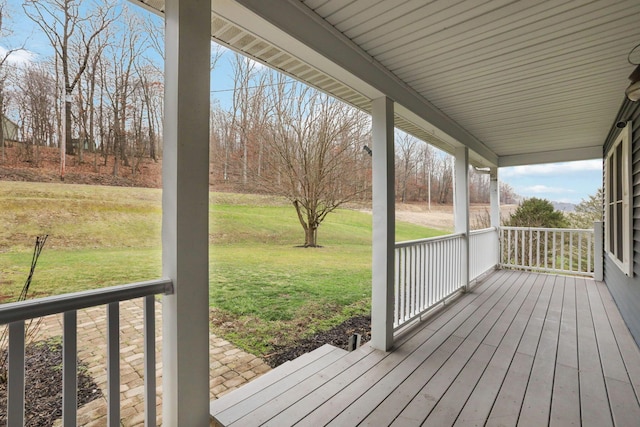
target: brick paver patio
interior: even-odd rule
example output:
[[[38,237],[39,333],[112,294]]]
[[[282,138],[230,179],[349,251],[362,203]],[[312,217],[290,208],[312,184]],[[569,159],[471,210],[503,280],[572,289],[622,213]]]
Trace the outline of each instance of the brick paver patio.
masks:
[[[137,426],[144,425],[144,392],[143,315],[142,300],[124,301],[120,304],[121,410],[122,426]],[[269,366],[261,359],[237,348],[227,341],[210,334],[210,399],[214,399],[230,391],[270,370]],[[88,367],[88,371],[105,395],[107,382],[106,365],[106,307],[102,306],[78,311],[78,356]],[[101,397],[78,409],[78,425],[93,427],[106,425],[106,398]],[[157,392],[156,401],[159,426],[161,424],[162,402],[162,344],[161,317],[162,305],[158,302],[156,306],[156,358]],[[39,338],[44,338],[62,335],[62,315],[44,317],[38,332]],[[56,425],[62,425],[59,420]]]

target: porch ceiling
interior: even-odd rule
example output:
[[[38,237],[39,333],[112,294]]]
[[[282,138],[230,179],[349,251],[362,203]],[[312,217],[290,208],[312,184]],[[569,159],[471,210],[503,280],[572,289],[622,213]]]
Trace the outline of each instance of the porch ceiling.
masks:
[[[525,1],[501,0],[448,2],[416,0],[282,0],[276,3],[259,0],[216,0],[212,6],[212,37],[219,42],[311,84],[365,110],[370,111],[370,100],[384,94],[396,101],[396,126],[450,152],[461,143],[472,149],[471,160],[478,165],[509,165],[595,158],[601,158],[602,146],[624,96],[628,76],[634,67],[627,62],[627,55],[640,41],[640,4],[637,0]],[[165,2],[156,0],[139,0],[152,9],[162,12]]]

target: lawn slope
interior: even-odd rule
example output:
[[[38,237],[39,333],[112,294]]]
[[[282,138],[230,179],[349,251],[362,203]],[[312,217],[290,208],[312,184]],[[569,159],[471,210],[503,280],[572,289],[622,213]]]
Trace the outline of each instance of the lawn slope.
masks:
[[[212,193],[210,197],[210,301],[214,331],[223,335],[238,345],[257,354],[268,354],[274,345],[283,344],[314,331],[332,326],[351,316],[369,312],[371,273],[371,216],[357,211],[339,210],[328,216],[319,229],[319,242],[323,247],[314,249],[297,247],[304,238],[294,210],[285,200],[257,195]],[[37,295],[50,295],[151,279],[161,276],[161,190],[153,189],[0,181],[0,296],[6,303],[17,295],[27,274],[35,235],[50,234],[31,286]],[[406,223],[397,223],[397,240],[407,240],[444,234],[444,232]]]

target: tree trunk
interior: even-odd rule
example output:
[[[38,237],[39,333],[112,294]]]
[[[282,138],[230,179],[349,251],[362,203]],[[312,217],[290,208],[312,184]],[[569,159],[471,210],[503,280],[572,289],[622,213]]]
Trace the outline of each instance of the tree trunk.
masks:
[[[308,224],[304,219],[303,211],[302,213],[303,208],[297,200],[293,202],[299,221],[304,229],[305,235],[305,240],[304,247],[317,247],[317,230],[318,226],[316,221],[309,220]],[[307,212],[307,217],[313,217],[312,213]]]
[[[317,228],[307,227],[305,230],[305,247],[317,247]]]
[[[4,127],[4,102],[3,89],[3,85],[0,84],[0,138],[1,160],[3,164],[5,161],[5,148]]]
[[[71,102],[71,92],[67,91],[66,95],[65,104],[65,153],[69,155],[74,155],[74,149],[72,143],[71,115],[71,111],[72,107]]]

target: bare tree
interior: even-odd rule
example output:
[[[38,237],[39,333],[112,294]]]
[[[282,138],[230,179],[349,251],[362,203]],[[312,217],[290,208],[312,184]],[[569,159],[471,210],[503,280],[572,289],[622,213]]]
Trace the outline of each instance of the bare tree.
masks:
[[[438,157],[435,166],[435,170],[438,182],[437,195],[437,203],[444,204],[451,202],[451,199],[453,187],[453,178],[452,157],[444,153]]]
[[[7,67],[9,57],[14,53],[23,50],[24,46],[13,48],[7,49],[0,57],[0,139],[1,159],[4,164],[6,159],[5,154],[5,141],[4,118],[6,111],[5,96],[6,85],[9,74]],[[8,7],[5,0],[0,0],[0,38],[4,38],[10,35],[12,31],[7,24],[9,18]]]
[[[362,165],[354,164],[353,151],[361,151],[369,136],[368,119],[364,113],[306,86],[279,75],[270,84],[270,103],[274,109],[269,145],[272,155],[271,172],[281,176],[280,180],[269,180],[268,189],[289,199],[294,206],[300,223],[305,233],[304,247],[317,247],[317,229],[329,213],[358,195],[363,190],[354,181],[354,173]]]
[[[405,204],[408,200],[407,190],[409,182],[417,170],[417,166],[420,144],[417,139],[403,132],[396,132],[396,168],[397,190],[401,197],[401,202]]]
[[[211,107],[210,116],[210,125],[211,129],[210,136],[210,154],[211,168],[214,180],[220,180],[225,184],[229,182],[230,176],[231,160],[233,145],[230,114],[222,109],[218,104]]]
[[[103,75],[103,83],[105,87],[105,93],[109,101],[113,116],[112,128],[113,132],[112,136],[114,160],[113,175],[118,177],[120,161],[124,161],[124,166],[130,166],[129,159],[129,149],[127,137],[127,130],[128,110],[130,97],[135,90],[135,61],[140,58],[140,51],[142,47],[140,26],[136,18],[132,16],[127,16],[125,28],[117,43],[113,43],[104,50],[109,55],[110,61],[103,61],[103,66],[109,66],[110,70]]]
[[[148,65],[142,66],[136,63],[136,70],[138,77],[138,88],[142,96],[140,107],[142,116],[146,117],[146,121],[148,142],[148,149],[149,155],[154,161],[158,161],[157,144],[157,136],[160,131],[158,124],[161,122],[162,113],[160,109],[164,88],[162,77],[155,68]]]
[[[80,0],[28,0],[22,5],[26,15],[41,28],[54,50],[57,64],[61,67],[62,76],[64,87],[64,112],[63,116],[64,136],[60,141],[61,159],[61,178],[64,178],[65,166],[65,154],[72,154],[72,94],[82,75],[85,71],[95,42],[99,34],[107,29],[115,19],[113,3],[103,6],[96,4],[91,8],[80,8]],[[78,47],[77,58],[72,58],[72,48],[74,45]]]
[[[251,92],[251,82],[255,74],[256,67],[256,63],[243,55],[236,53],[232,61],[232,65],[234,74],[234,84],[232,114],[232,121],[233,137],[238,139],[239,143],[242,148],[242,183],[245,188],[247,186],[248,172],[248,160],[249,142],[248,137],[250,122]]]
[[[27,161],[31,162],[34,166],[38,166],[40,162],[40,147],[47,145],[47,141],[51,141],[55,132],[52,120],[54,116],[55,104],[54,88],[55,82],[45,66],[41,64],[27,66],[21,73],[19,104],[23,119],[24,139],[26,146]]]

